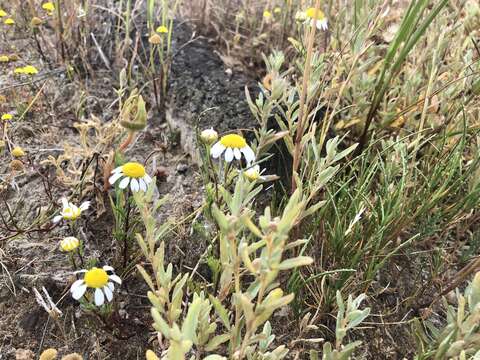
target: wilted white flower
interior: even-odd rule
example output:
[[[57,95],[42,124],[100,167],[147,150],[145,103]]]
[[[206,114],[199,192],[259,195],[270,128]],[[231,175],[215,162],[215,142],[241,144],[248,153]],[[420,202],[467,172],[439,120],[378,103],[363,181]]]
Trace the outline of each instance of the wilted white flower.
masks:
[[[204,143],[209,144],[209,145],[217,141],[218,137],[218,133],[212,128],[208,129],[206,129],[201,132],[200,137]]]
[[[325,15],[321,10],[313,8],[308,8],[305,12],[305,16],[309,21],[310,19],[310,24],[317,27],[317,29],[322,30],[327,30],[328,28],[328,23],[327,19]]]
[[[255,165],[251,167],[244,171],[244,174],[247,179],[251,181],[255,181],[259,179],[264,180],[264,177],[261,176],[261,170],[259,165]]]
[[[62,206],[62,210],[60,211],[60,215],[54,216],[53,222],[56,223],[63,219],[65,220],[69,220],[73,221],[80,217],[82,211],[86,210],[90,207],[90,202],[86,201],[79,206],[79,207],[70,202],[65,198],[61,198]]]
[[[70,236],[65,238],[60,241],[60,246],[61,250],[66,252],[70,252],[77,249],[79,247],[80,243],[79,239],[75,238],[77,237]]]

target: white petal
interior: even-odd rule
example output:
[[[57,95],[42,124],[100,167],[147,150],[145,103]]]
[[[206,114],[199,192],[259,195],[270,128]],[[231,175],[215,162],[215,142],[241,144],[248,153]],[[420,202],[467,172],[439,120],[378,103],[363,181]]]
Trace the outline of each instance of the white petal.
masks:
[[[83,273],[85,273],[89,271],[83,269],[81,270],[75,271],[74,274]]]
[[[147,174],[145,174],[143,178],[143,179],[147,185],[152,182],[152,178]]]
[[[251,163],[255,161],[255,154],[252,149],[248,146],[246,146],[239,150],[241,150],[241,151],[244,155],[247,162],[247,163]]]
[[[122,283],[122,281],[119,276],[118,276],[114,274],[112,275],[111,276],[110,274],[109,279],[112,280],[117,283],[120,284]]]
[[[62,215],[58,215],[53,218],[53,223],[58,223],[63,218]]]
[[[113,293],[112,292],[108,286],[104,286],[103,288],[103,292],[104,292],[108,301],[108,302],[112,301],[113,297]]]
[[[241,153],[239,149],[238,148],[234,148],[234,155],[237,160],[240,160],[241,158]]]
[[[131,181],[131,185],[130,183],[131,189],[133,192],[137,192],[139,189],[139,184],[137,179],[136,178],[132,178]]]
[[[69,207],[69,205],[68,200],[64,197],[61,198],[62,207],[65,208]]]
[[[119,172],[121,173],[114,173],[111,177],[110,175],[109,182],[112,186],[117,180],[123,176],[123,173]]]
[[[112,282],[108,282],[107,285],[107,286],[113,293],[114,289],[114,284]]]
[[[227,162],[231,162],[233,159],[233,152],[232,147],[231,149],[230,147],[226,149],[225,154],[225,161]]]
[[[220,142],[218,142],[212,146],[211,149],[211,154],[213,158],[218,158],[222,154],[225,149],[225,146]]]
[[[126,178],[122,179],[119,185],[120,190],[121,189],[125,189],[128,185],[130,181],[130,178],[128,177],[124,177]]]
[[[84,294],[87,288],[87,287],[84,283],[83,285],[76,287],[72,292],[72,296],[75,300],[79,300]]]
[[[84,282],[84,280],[82,279],[78,279],[80,280],[76,280],[71,286],[70,291],[72,292],[79,286],[81,286]]]
[[[83,202],[80,206],[80,210],[82,210],[83,211],[88,209],[90,205],[90,201],[87,201]]]
[[[114,271],[114,268],[110,266],[106,265],[104,267],[103,265],[103,270],[108,271]]]
[[[139,183],[140,189],[141,191],[146,192],[147,190],[147,186],[143,178],[141,178],[140,180],[139,178]]]
[[[123,171],[123,166],[120,166],[116,168],[112,171],[112,175],[114,173],[122,173]]]
[[[104,304],[104,295],[103,291],[99,288],[98,287],[95,291],[94,296],[95,305],[100,306]]]

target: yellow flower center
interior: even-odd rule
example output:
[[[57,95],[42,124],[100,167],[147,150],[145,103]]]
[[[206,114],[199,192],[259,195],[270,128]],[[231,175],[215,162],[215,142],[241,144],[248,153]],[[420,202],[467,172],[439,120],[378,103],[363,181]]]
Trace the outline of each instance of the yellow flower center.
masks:
[[[306,11],[306,16],[312,19],[315,19],[315,12],[316,12],[315,8],[308,8]],[[325,15],[324,14],[321,10],[317,10],[316,19],[316,20],[320,20],[320,21],[325,19]]]
[[[247,145],[246,141],[242,136],[235,134],[229,134],[224,136],[220,139],[220,143],[226,147],[232,148],[236,148],[240,149],[245,147]]]
[[[106,271],[102,269],[94,267],[95,268],[90,269],[85,275],[84,280],[87,286],[91,288],[100,288],[106,285],[108,282],[109,277]]]
[[[146,172],[145,173],[145,169],[141,164],[134,162],[130,162],[125,164],[122,166],[122,171],[125,176],[132,178],[140,178],[145,176]]]

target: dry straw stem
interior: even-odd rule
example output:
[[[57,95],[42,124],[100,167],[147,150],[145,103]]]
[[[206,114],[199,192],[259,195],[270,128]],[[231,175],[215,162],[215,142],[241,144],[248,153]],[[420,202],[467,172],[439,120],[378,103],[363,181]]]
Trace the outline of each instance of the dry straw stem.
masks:
[[[306,61],[302,84],[302,90],[300,98],[300,103],[297,127],[296,131],[295,146],[293,159],[291,193],[295,191],[298,185],[296,182],[296,175],[298,170],[303,149],[302,148],[302,141],[304,134],[304,127],[308,113],[306,110],[306,103],[308,88],[308,82],[310,75],[315,35],[317,26],[311,26],[310,32],[308,40],[308,45]],[[320,0],[316,0],[314,17],[316,20],[320,6]]]

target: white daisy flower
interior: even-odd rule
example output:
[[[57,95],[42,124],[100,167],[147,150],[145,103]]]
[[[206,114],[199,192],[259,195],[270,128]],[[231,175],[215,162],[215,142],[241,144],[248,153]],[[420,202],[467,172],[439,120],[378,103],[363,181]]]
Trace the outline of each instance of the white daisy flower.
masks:
[[[203,130],[200,134],[200,137],[204,143],[209,144],[211,144],[218,140],[218,133],[212,128],[208,129]]]
[[[118,180],[123,177],[119,184],[119,189],[125,189],[130,183],[130,188],[132,192],[136,192],[140,190],[146,192],[147,190],[147,185],[153,180],[146,172],[144,166],[139,163],[135,162],[129,162],[125,164],[114,169],[110,178],[109,177],[109,182],[112,186]]]
[[[213,158],[218,158],[225,152],[224,158],[226,162],[231,162],[234,158],[240,161],[242,153],[243,154],[248,164],[252,163],[255,159],[255,154],[251,148],[248,145],[246,141],[242,136],[235,134],[229,134],[222,137],[217,143],[213,145],[211,149],[211,153]]]
[[[311,26],[315,26],[316,24],[317,29],[326,31],[328,28],[328,23],[327,19],[325,15],[321,10],[317,10],[314,8],[308,8],[305,13],[306,19],[310,22]]]
[[[79,207],[69,202],[65,197],[61,198],[62,206],[62,210],[60,211],[60,215],[54,216],[53,222],[56,223],[63,219],[65,220],[69,220],[73,221],[80,217],[81,213],[89,208],[91,202],[87,201],[83,202]]]
[[[73,283],[70,289],[72,296],[76,301],[83,297],[88,288],[95,289],[94,294],[94,301],[96,306],[100,306],[104,304],[106,298],[109,303],[113,299],[114,283],[115,282],[120,285],[122,282],[119,276],[115,275],[113,267],[109,266],[103,266],[103,268],[98,268],[94,267],[89,270],[80,270],[75,273],[85,273],[84,278],[78,280]]]
[[[71,237],[67,237],[60,241],[60,247],[62,251],[69,252],[76,250],[79,247],[80,243],[79,239],[75,238],[77,237],[69,236]]]

